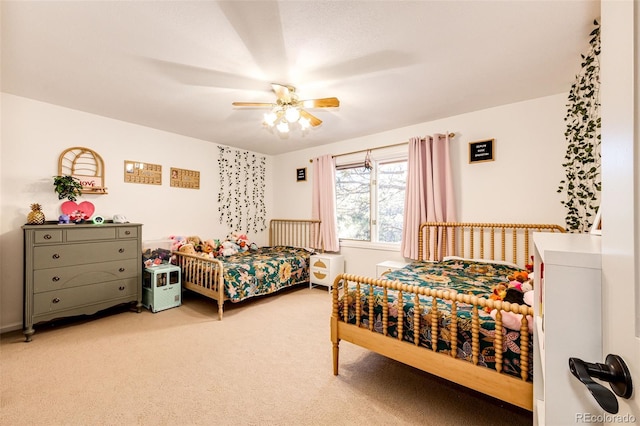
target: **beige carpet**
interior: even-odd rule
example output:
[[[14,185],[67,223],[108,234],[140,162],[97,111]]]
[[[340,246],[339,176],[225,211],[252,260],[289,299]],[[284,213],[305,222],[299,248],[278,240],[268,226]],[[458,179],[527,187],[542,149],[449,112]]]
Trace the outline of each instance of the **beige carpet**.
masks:
[[[1,425],[383,425],[523,425],[533,423],[530,413],[470,391],[345,342],[341,344],[339,377],[333,375],[329,332],[330,298],[325,288],[298,288],[235,305],[228,303],[223,321],[217,321],[215,302],[187,293],[182,306],[154,314],[146,310],[139,314],[122,310],[99,316],[37,327],[32,343],[25,343],[20,332],[4,334],[0,341]]]

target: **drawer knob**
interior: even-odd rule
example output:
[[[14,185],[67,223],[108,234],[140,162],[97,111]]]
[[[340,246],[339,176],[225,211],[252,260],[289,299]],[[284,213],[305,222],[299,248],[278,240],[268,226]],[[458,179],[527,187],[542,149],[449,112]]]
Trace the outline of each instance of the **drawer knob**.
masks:
[[[60,302],[60,299],[56,297],[57,298],[52,299],[52,303],[56,304]]]
[[[45,234],[43,238],[46,240],[49,240],[53,237],[49,234]]]
[[[125,231],[125,235],[130,235],[131,233],[131,231],[127,230]]]
[[[60,279],[60,277],[56,276],[55,275],[52,279],[53,282],[58,282]]]
[[[121,291],[124,291],[126,287],[122,285],[119,287],[120,292]]]
[[[124,248],[120,248],[119,251],[119,253],[124,253],[125,251],[125,249]]]
[[[60,255],[56,253],[57,254],[53,254],[52,258],[55,259],[59,259],[60,257]]]
[[[125,268],[121,268],[123,267],[119,268],[119,272],[124,272],[125,270]]]

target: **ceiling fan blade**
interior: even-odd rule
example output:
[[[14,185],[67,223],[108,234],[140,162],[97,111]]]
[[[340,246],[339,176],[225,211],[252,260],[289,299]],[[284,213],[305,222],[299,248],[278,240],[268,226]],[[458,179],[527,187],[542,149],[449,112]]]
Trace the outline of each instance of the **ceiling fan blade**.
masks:
[[[285,103],[291,103],[292,99],[292,94],[296,89],[291,86],[287,86],[275,83],[272,83],[272,89],[276,94],[277,98]]]
[[[269,108],[273,108],[275,105],[273,103],[269,103],[249,102],[233,102],[232,105],[238,107],[252,107]]]
[[[315,127],[321,124],[322,122],[321,120],[304,110],[300,110],[300,115],[308,120],[309,120],[311,127]]]
[[[316,108],[335,107],[339,107],[340,103],[336,97],[331,97],[327,98],[311,99],[299,101],[298,104],[305,108]]]

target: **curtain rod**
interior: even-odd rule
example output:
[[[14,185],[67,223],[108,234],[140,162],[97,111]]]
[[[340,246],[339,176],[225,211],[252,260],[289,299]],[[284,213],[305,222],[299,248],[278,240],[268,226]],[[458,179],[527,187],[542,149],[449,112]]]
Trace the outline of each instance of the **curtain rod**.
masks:
[[[333,158],[350,155],[360,153],[376,150],[389,148],[409,144],[409,140],[404,142],[376,147],[375,148],[359,150],[340,154],[332,155]],[[455,133],[449,133],[448,135],[450,139],[451,138],[455,137]],[[310,159],[309,162],[312,163],[314,159]]]

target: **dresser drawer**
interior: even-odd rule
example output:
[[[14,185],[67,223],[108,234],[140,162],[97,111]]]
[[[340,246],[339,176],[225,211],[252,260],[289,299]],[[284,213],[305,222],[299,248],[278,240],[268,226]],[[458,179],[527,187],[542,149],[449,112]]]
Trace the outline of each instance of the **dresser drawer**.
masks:
[[[76,242],[97,240],[101,240],[116,239],[116,228],[112,227],[108,227],[102,228],[98,226],[87,228],[66,229],[66,238],[68,242]]]
[[[81,306],[88,305],[130,296],[135,298],[139,284],[137,278],[130,278],[125,280],[119,280],[89,285],[81,287],[69,288],[35,294],[33,300],[33,312],[34,316],[46,313],[71,309]]]
[[[33,265],[34,269],[54,268],[58,267],[111,261],[129,259],[139,259],[138,244],[138,240],[122,240],[120,241],[109,241],[97,243],[91,243],[64,245],[40,246],[33,248],[34,256]]]
[[[121,227],[117,228],[117,237],[121,239],[124,238],[137,238],[138,236],[138,229],[139,228],[131,226],[133,227]]]
[[[34,244],[54,243],[58,243],[62,242],[63,238],[63,233],[62,229],[53,230],[50,229],[46,230],[37,230],[33,232],[34,240]]]
[[[66,288],[82,286],[89,284],[128,278],[136,277],[138,273],[138,259],[129,259],[127,260],[106,262],[98,264],[93,264],[79,265],[56,268],[41,269],[34,271],[34,293],[38,293]]]

